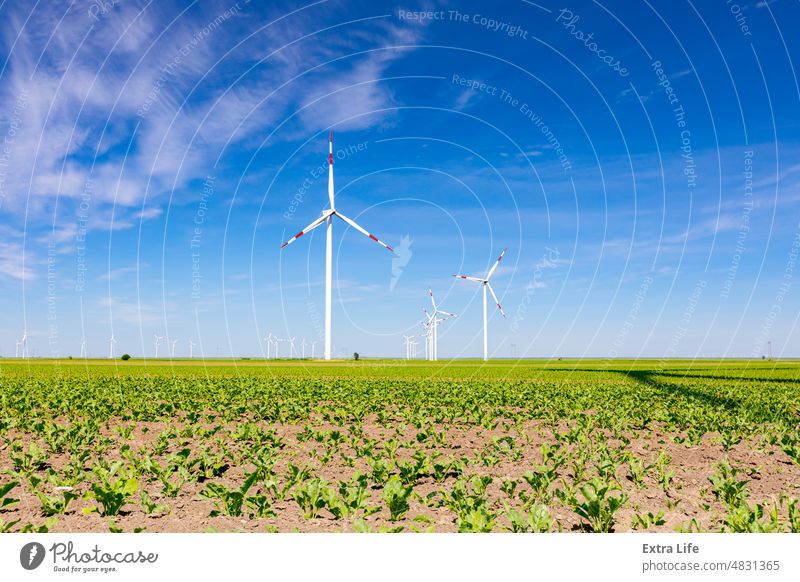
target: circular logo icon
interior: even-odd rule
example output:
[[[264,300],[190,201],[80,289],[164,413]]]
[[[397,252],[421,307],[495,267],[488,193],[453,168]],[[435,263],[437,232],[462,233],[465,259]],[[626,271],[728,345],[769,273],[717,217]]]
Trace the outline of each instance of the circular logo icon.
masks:
[[[45,557],[45,548],[41,543],[35,542],[29,542],[23,546],[20,552],[20,562],[23,568],[27,570],[33,570],[40,566]]]

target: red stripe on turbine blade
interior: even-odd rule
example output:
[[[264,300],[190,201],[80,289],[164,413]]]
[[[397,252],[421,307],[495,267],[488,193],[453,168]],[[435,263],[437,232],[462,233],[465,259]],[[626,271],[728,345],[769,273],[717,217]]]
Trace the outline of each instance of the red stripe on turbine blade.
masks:
[[[329,140],[332,144],[332,130],[329,134]]]
[[[288,242],[284,243],[281,247],[281,249],[285,248],[289,243],[290,242]]]
[[[386,244],[386,248],[392,252],[394,252],[394,249],[391,247],[387,245]]]
[[[379,242],[379,241],[376,237],[371,234],[367,235],[373,240],[377,242]]]
[[[329,154],[329,165],[332,165],[333,163],[332,154],[333,153]]]

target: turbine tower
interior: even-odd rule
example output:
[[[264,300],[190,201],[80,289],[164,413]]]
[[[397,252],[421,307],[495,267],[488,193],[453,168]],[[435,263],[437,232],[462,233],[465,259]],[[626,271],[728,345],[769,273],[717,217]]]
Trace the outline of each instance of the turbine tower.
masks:
[[[177,339],[171,341],[171,350],[170,357],[174,359],[175,355],[176,345],[178,341]]]
[[[333,160],[332,149],[332,131],[329,137],[329,158],[328,191],[330,208],[323,211],[321,216],[311,223],[303,230],[283,244],[281,248],[284,248],[300,237],[324,223],[326,224],[326,267],[325,290],[325,320],[324,359],[331,360],[332,333],[331,324],[332,263],[332,231],[333,217],[336,216],[369,238],[393,252],[393,249],[368,232],[358,224],[335,209],[334,198]]]
[[[508,248],[504,248],[494,265],[490,269],[485,278],[480,278],[462,275],[453,275],[454,277],[471,281],[481,284],[483,289],[483,357],[484,361],[488,361],[488,323],[487,300],[487,289],[491,294],[497,306],[504,318],[507,318],[496,295],[489,282],[505,253]]]
[[[114,344],[118,342],[117,341],[112,332],[112,335],[109,340],[109,359],[114,359]]]
[[[402,335],[406,350],[406,360],[411,359],[412,346],[413,342],[412,341],[415,336],[413,335]]]
[[[160,345],[161,341],[165,339],[165,337],[154,334],[154,353],[155,353],[154,357],[158,359],[158,349]]]
[[[193,357],[193,349],[195,345],[198,345],[190,339],[189,342],[189,358],[192,359]]]
[[[27,329],[23,329],[23,334],[21,338],[17,343],[16,357],[20,357],[20,346],[21,348],[21,357],[24,358],[28,357],[27,346]]]
[[[80,358],[85,359],[86,357],[86,342],[87,341],[83,340],[80,343]]]
[[[432,291],[429,289],[428,293],[431,300],[433,311],[430,313],[423,309],[428,317],[428,322],[430,337],[429,359],[434,360],[438,360],[438,326],[449,317],[457,317],[456,315],[439,309],[435,301]],[[438,318],[439,313],[448,317],[442,318]]]

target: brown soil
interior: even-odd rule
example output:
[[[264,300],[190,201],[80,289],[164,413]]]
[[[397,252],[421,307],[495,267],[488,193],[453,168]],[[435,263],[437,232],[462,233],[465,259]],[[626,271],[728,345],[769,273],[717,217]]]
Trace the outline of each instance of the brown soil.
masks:
[[[724,458],[740,471],[739,479],[748,479],[749,503],[777,501],[781,495],[800,497],[800,468],[777,448],[763,444],[760,439],[742,442],[725,452],[714,435],[705,435],[697,446],[675,443],[674,435],[654,430],[628,435],[631,441],[627,446],[610,438],[600,439],[611,449],[629,452],[651,465],[662,451],[672,459],[670,466],[676,474],[665,491],[653,469],[644,478],[644,487],[638,487],[629,479],[626,462],[618,465],[617,478],[629,500],[615,517],[615,531],[631,531],[634,514],[664,512],[665,523],[647,531],[669,531],[686,526],[694,519],[702,531],[719,531],[727,510],[713,495],[708,478]],[[316,519],[306,519],[291,495],[273,504],[277,517],[261,518],[210,516],[216,504],[198,494],[208,485],[203,482],[186,482],[176,497],[164,496],[160,481],[139,479],[141,488],[157,503],[169,506],[166,514],[149,516],[144,513],[137,493],[119,516],[107,517],[82,511],[98,504],[83,497],[89,489],[91,459],[86,464],[87,478],[75,488],[80,497],[72,502],[66,515],[58,515],[51,532],[106,532],[112,521],[126,532],[142,528],[149,532],[246,531],[317,532],[353,531],[353,518],[336,520],[325,508]],[[381,427],[374,418],[363,423],[364,436],[379,441],[375,450],[385,450],[385,443],[401,432],[400,440],[430,454],[437,451],[444,458],[468,457],[466,475],[489,475],[494,479],[485,493],[497,513],[495,531],[502,531],[509,523],[503,512],[503,501],[511,501],[501,489],[501,478],[520,479],[518,491],[528,487],[521,476],[542,461],[540,445],[555,442],[550,428],[531,421],[522,431],[506,432],[502,424],[493,430],[446,427],[443,445],[431,446],[413,440],[417,430],[409,426]],[[315,440],[299,441],[298,436],[304,427],[257,423],[262,430],[273,430],[285,444],[273,469],[281,479],[290,464],[313,467],[313,474],[333,484],[351,479],[355,472],[370,473],[369,464],[346,444],[325,463],[320,460],[326,448]],[[382,509],[362,519],[374,530],[403,526],[405,531],[457,532],[456,515],[446,507],[426,506],[421,500],[442,490],[450,490],[457,478],[449,476],[438,484],[431,476],[416,480],[410,512],[400,521],[391,522],[380,488],[370,488],[370,504]],[[128,439],[122,438],[113,424],[101,432],[112,441],[104,456],[109,460],[120,459],[120,446],[151,451],[161,432],[170,427],[180,435],[184,423],[138,423]],[[0,513],[0,521],[39,524],[45,522],[40,501],[24,481],[8,495],[21,501]],[[580,528],[580,516],[555,498],[548,506],[554,522],[553,530],[570,531]],[[475,457],[492,447],[493,437],[514,436],[518,457],[496,452],[497,462],[481,463]],[[254,469],[253,465],[237,465],[228,460],[231,466],[212,481],[235,489],[243,482],[245,473]],[[168,456],[186,447],[195,452],[204,447],[215,448],[214,444],[193,439],[183,443],[178,435],[164,453],[155,457],[163,467]],[[30,438],[11,429],[7,441],[0,446],[0,471],[6,472],[13,468],[8,443],[16,436],[27,446]],[[569,462],[561,467],[555,489],[577,482]],[[63,453],[48,459],[48,466],[59,472],[71,459]],[[338,430],[347,436],[348,428],[317,422],[314,430]],[[414,451],[400,447],[396,458],[409,460]],[[583,481],[591,477],[596,467],[587,466]],[[224,430],[215,436],[231,442]],[[55,492],[48,483],[41,484],[45,491]],[[353,466],[348,465],[344,457],[355,457]],[[8,482],[9,476],[3,476],[0,483]],[[42,477],[46,468],[36,472]],[[235,452],[245,449],[231,446]]]

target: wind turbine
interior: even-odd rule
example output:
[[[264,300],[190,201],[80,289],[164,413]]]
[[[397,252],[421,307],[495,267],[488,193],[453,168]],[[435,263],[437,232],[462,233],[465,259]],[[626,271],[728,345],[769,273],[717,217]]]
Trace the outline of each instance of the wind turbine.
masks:
[[[86,342],[87,341],[83,340],[80,343],[80,357],[83,359],[87,358],[86,357]]]
[[[197,344],[190,339],[189,342],[189,358],[192,359],[193,357],[193,347]]]
[[[176,345],[178,341],[177,339],[171,341],[171,350],[170,357],[174,359],[175,355],[175,353]]]
[[[22,338],[17,342],[17,348],[16,357],[20,357],[19,350],[20,346],[22,348],[21,353],[21,357],[24,358],[28,357],[27,348],[27,330],[24,328]]]
[[[333,217],[336,216],[369,238],[393,252],[393,249],[368,232],[352,220],[336,210],[334,202],[334,189],[332,143],[332,131],[329,137],[329,158],[328,191],[330,208],[322,211],[322,215],[311,223],[303,230],[283,244],[281,248],[284,248],[300,237],[324,223],[326,224],[326,268],[325,291],[325,322],[324,357],[327,361],[331,359],[332,334],[331,323],[332,261],[332,231]]]
[[[304,338],[302,338],[301,344],[302,354],[302,358],[305,359],[305,351],[307,343],[306,339]]]
[[[158,358],[158,349],[160,345],[161,341],[165,339],[165,337],[161,336],[157,336],[157,334],[154,334],[154,338],[155,358]]]
[[[311,348],[311,358],[314,359],[315,359],[315,346],[317,342],[317,340],[315,340],[310,342]]]
[[[442,310],[438,308],[431,290],[429,289],[428,293],[430,297],[433,309],[432,313],[428,314],[426,310],[425,312],[428,318],[428,322],[431,328],[431,339],[430,360],[438,360],[438,328],[439,324],[447,319],[447,317],[456,317],[456,315]],[[446,318],[437,318],[438,314],[443,314],[447,316]]]
[[[290,348],[290,354],[289,358],[297,357],[296,356],[295,343],[295,337],[292,337],[287,340],[289,342]]]
[[[479,278],[461,275],[453,275],[454,277],[469,280],[481,284],[483,289],[483,357],[484,361],[488,360],[488,325],[487,302],[487,289],[491,294],[497,306],[504,318],[507,318],[496,295],[489,282],[491,277],[497,268],[507,249],[508,248],[504,248],[494,265],[490,269],[485,278]]]
[[[109,340],[109,359],[113,359],[114,357],[114,346],[117,342],[112,332],[112,335]]]
[[[415,336],[411,335],[412,336],[404,335],[403,335],[406,351],[406,358],[407,360],[411,358],[411,351],[412,341]]]
[[[425,345],[425,359],[428,360],[432,359],[431,356],[430,343],[431,345],[431,324],[427,321],[424,320],[419,323],[422,325],[424,331]]]

